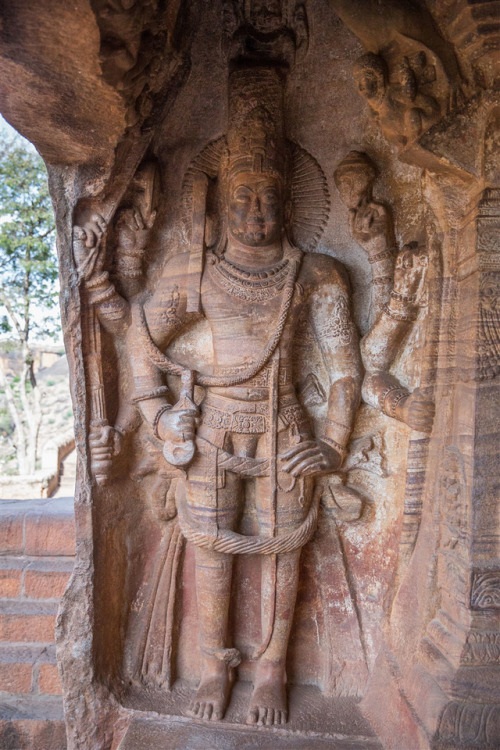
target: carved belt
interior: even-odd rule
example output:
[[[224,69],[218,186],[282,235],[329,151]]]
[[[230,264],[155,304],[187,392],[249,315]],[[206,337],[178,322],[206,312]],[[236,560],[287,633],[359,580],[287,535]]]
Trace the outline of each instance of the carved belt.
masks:
[[[214,428],[244,434],[262,434],[267,431],[269,418],[269,406],[268,401],[262,401],[246,402],[209,393],[202,405],[202,417],[203,425]]]
[[[217,394],[208,393],[202,405],[202,421],[204,426],[241,434],[265,434],[269,429],[269,401],[245,401],[224,397]],[[298,401],[294,392],[290,392],[282,395],[279,399],[279,412],[278,417],[281,428],[296,426],[299,430],[309,425],[309,421]]]
[[[264,415],[240,413],[228,414],[219,410],[209,406],[205,406],[202,411],[203,413],[203,424],[209,427],[226,430],[234,433],[251,434],[262,434],[267,432],[267,423],[268,421]]]

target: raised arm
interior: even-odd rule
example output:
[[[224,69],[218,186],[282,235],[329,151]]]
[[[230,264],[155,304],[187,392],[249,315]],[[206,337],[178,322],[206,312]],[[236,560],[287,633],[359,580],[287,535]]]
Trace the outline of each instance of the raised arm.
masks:
[[[363,383],[363,398],[365,402],[380,410],[388,416],[404,422],[414,429],[424,432],[430,432],[434,415],[434,405],[424,397],[418,389],[412,393],[400,383],[390,370],[404,340],[417,316],[420,300],[423,294],[428,258],[426,252],[420,249],[416,242],[404,246],[396,259],[394,287],[389,303],[385,306],[377,321],[361,342],[361,352],[366,373]]]
[[[107,223],[101,215],[95,214],[84,226],[73,226],[73,251],[80,281],[85,289],[89,305],[95,307],[100,321],[104,327],[114,333],[123,332],[129,323],[129,306],[126,300],[119,295],[109,278],[109,273],[105,270],[105,243],[107,231]]]

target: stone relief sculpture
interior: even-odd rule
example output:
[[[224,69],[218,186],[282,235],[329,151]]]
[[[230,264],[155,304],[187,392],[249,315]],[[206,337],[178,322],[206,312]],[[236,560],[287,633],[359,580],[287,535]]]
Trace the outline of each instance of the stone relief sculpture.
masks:
[[[376,174],[375,166],[366,154],[352,150],[336,167],[334,178],[342,199],[349,208],[349,223],[352,236],[365,251],[372,268],[372,284],[370,313],[371,327],[360,344],[365,372],[363,387],[363,400],[391,417],[398,419],[416,430],[427,433],[431,431],[435,406],[417,388],[411,395],[389,371],[412,324],[416,319],[419,307],[425,302],[425,286],[428,255],[416,242],[405,245],[395,258],[396,244],[390,211],[386,206],[373,200],[372,189]]]
[[[0,60],[16,84],[22,57],[22,95],[0,75],[1,110],[20,123],[49,163],[60,238],[63,307],[75,397],[80,474],[77,495],[78,561],[57,624],[70,748],[145,750],[151,747],[238,747],[242,750],[376,744],[410,747],[498,747],[499,584],[497,483],[499,335],[498,276],[499,181],[498,10],[495,3],[432,0],[330,0],[216,0],[212,3],[146,0],[59,4],[54,60],[28,35],[45,12],[34,3],[23,23],[26,3],[12,0]],[[347,211],[330,212],[328,176],[332,175]],[[23,86],[38,97],[36,124]],[[47,76],[56,61],[64,77]],[[372,283],[364,285],[367,259]]]
[[[144,298],[143,258],[156,216],[153,193],[154,166],[147,164],[135,175],[143,190],[123,200],[110,226],[101,213],[74,229],[74,255],[87,296],[94,339],[101,327],[112,333],[122,354],[121,397],[113,427],[106,420],[100,371],[90,373],[98,385],[89,439],[94,477],[100,484],[108,481],[124,437],[138,426],[141,414],[148,431],[146,452],[133,474],[137,478],[151,475],[150,502],[165,531],[145,597],[147,603],[131,610],[124,666],[134,680],[170,689],[174,681],[176,588],[185,541],[194,546],[199,643],[203,660],[200,683],[188,711],[196,719],[219,720],[224,716],[241,656],[233,645],[229,626],[234,556],[256,555],[261,569],[261,642],[249,658],[255,665],[254,686],[247,713],[248,724],[277,725],[287,723],[286,658],[299,580],[301,551],[316,531],[320,503],[343,522],[360,518],[364,505],[363,493],[347,482],[349,470],[361,467],[385,475],[380,463],[383,446],[369,435],[348,446],[362,390],[366,403],[424,433],[431,430],[434,404],[403,387],[389,371],[424,296],[427,255],[414,242],[397,254],[390,210],[372,197],[377,168],[364,153],[353,151],[337,166],[334,179],[349,210],[351,232],[372,264],[371,328],[360,346],[352,318],[349,286],[343,267],[329,256],[308,252],[316,246],[328,217],[329,201],[324,173],[309,153],[287,139],[283,111],[283,74],[274,64],[263,66],[238,65],[229,77],[229,118],[227,134],[205,147],[189,168],[183,183],[183,211],[190,244],[188,252],[175,252],[166,264],[150,298]],[[201,318],[209,322],[213,349],[192,370],[166,353],[170,346]],[[329,382],[321,383],[311,370],[299,384],[294,355],[297,334],[318,348]],[[240,524],[250,501],[253,486],[256,521],[251,533],[241,533]],[[331,673],[336,690],[358,693],[359,686]],[[106,269],[106,242],[116,243],[112,279]],[[313,420],[305,405],[324,404],[322,420]],[[181,387],[176,402],[166,378],[180,377]],[[359,615],[350,627],[355,640],[361,638]],[[339,532],[325,524],[335,541]],[[201,404],[194,390],[204,388]],[[346,582],[346,597],[356,595]],[[368,454],[379,451],[378,464]]]
[[[463,80],[458,61],[452,46],[440,35],[433,18],[426,8],[416,2],[386,2],[382,14],[377,3],[369,0],[353,3],[348,0],[331,0],[332,6],[345,23],[360,39],[368,52],[355,61],[353,72],[359,94],[365,99],[386,138],[403,150],[439,120],[443,112],[449,111],[463,101]]]
[[[349,209],[349,226],[353,238],[363,249],[372,268],[372,282],[370,316],[370,326],[376,321],[390,297],[394,279],[394,267],[396,248],[396,243],[391,213],[387,206],[373,199],[373,187],[377,174],[377,170],[374,164],[366,154],[352,150],[338,165],[334,173],[334,179],[342,200]]]
[[[228,701],[232,669],[240,663],[238,651],[230,646],[228,623],[234,554],[262,555],[262,644],[254,658],[257,663],[247,722],[278,725],[287,721],[286,684],[286,653],[297,589],[300,552],[316,527],[319,497],[314,493],[313,476],[341,468],[359,398],[361,373],[356,331],[350,317],[350,299],[341,267],[327,256],[307,255],[290,243],[284,217],[288,158],[282,111],[282,81],[273,68],[238,69],[230,75],[229,126],[215,181],[221,215],[219,236],[207,254],[202,274],[190,274],[196,247],[187,255],[177,255],[169,262],[152,298],[136,311],[136,321],[129,338],[136,393],[143,416],[164,445],[164,454],[171,463],[187,466],[185,483],[178,485],[177,506],[181,532],[195,547],[199,634],[203,663],[202,678],[190,712],[198,718],[221,719]],[[291,355],[295,324],[302,315],[310,316],[330,375],[329,414],[321,434],[315,436],[295,393]],[[167,344],[193,320],[199,306],[210,324],[214,345],[213,374],[186,372],[163,354]],[[254,479],[259,534],[243,536],[237,529],[245,505],[245,482],[250,477]],[[163,392],[161,371],[183,375],[186,391],[174,407]],[[207,387],[200,413],[193,400],[193,382]],[[197,184],[193,186],[193,215],[197,215]],[[237,336],[238,348],[228,346],[228,336]],[[165,314],[175,297],[175,317]],[[199,296],[199,303],[192,304],[191,291]]]
[[[240,655],[228,631],[234,555],[260,556],[262,642],[250,658],[257,664],[246,722],[265,726],[287,722],[286,657],[298,585],[301,550],[317,529],[319,500],[343,521],[361,517],[364,498],[338,474],[346,455],[359,400],[362,378],[361,355],[366,369],[362,393],[367,403],[423,432],[431,430],[433,405],[402,387],[389,369],[414,317],[425,285],[426,253],[415,246],[405,246],[393,266],[395,240],[389,211],[371,197],[376,168],[364,154],[352,151],[336,170],[336,182],[349,207],[352,234],[368,254],[374,268],[374,324],[359,348],[345,272],[331,257],[303,252],[315,246],[328,215],[328,199],[323,172],[309,154],[286,139],[283,116],[283,77],[275,67],[236,68],[229,78],[229,120],[227,135],[206,147],[192,164],[184,181],[184,211],[189,228],[190,251],[171,256],[149,300],[141,298],[142,257],[155,216],[151,198],[141,207],[119,209],[114,224],[117,243],[114,284],[104,266],[107,225],[101,214],[74,230],[74,251],[80,275],[101,324],[121,339],[125,336],[134,389],[123,397],[114,427],[94,419],[90,442],[95,476],[105,481],[124,434],[137,427],[137,407],[149,429],[153,457],[142,462],[135,474],[156,476],[150,494],[158,519],[167,525],[139,627],[133,617],[126,668],[141,681],[171,688],[173,677],[175,587],[185,539],[195,547],[199,640],[203,662],[200,684],[188,712],[198,719],[219,720],[224,716]],[[295,331],[302,331],[305,323],[312,331],[330,381],[327,389],[309,373],[303,391],[305,403],[327,403],[319,433],[299,400],[293,358]],[[202,316],[210,323],[214,354],[193,371],[165,354],[170,344]],[[248,502],[247,482],[255,484],[256,534],[241,533],[238,527]],[[351,468],[365,463],[374,441],[364,438],[348,459]],[[181,377],[179,400],[174,405],[164,375]],[[201,405],[195,400],[195,385],[205,388]],[[317,477],[335,475],[325,487]],[[227,346],[237,333],[238,349]]]

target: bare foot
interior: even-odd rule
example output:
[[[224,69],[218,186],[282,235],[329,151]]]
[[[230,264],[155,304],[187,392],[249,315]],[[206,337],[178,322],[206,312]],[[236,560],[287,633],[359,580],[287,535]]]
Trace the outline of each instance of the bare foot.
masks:
[[[256,724],[262,726],[284,725],[288,719],[287,702],[285,682],[285,673],[283,664],[266,662],[257,665],[254,687],[246,720],[248,724]]]
[[[188,710],[188,714],[195,718],[216,721],[222,719],[227,705],[230,690],[232,682],[229,674],[230,670],[226,664],[218,660],[214,660],[214,662],[206,663],[204,668],[202,677],[195,697]]]

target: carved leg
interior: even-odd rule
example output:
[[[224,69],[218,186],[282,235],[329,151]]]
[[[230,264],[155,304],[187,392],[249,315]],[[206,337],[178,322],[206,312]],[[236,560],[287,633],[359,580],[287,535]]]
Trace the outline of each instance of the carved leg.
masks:
[[[239,662],[239,655],[236,649],[226,649],[233,559],[230,555],[195,548],[196,572],[196,587],[199,627],[199,642],[202,653],[202,673],[196,696],[188,711],[191,716],[207,720],[222,720],[228,701],[232,682],[232,670]],[[208,527],[233,528],[239,514],[241,486],[237,476],[227,474],[225,487],[215,491],[215,475],[210,482],[187,481],[187,496],[190,512]],[[192,467],[192,473],[202,474],[206,469],[201,455]]]
[[[257,663],[253,691],[247,716],[247,723],[263,725],[276,725],[286,723],[288,717],[286,691],[286,656],[290,632],[292,624],[298,585],[299,558],[301,549],[276,556],[276,562],[270,557],[263,558],[263,580],[274,582],[273,571],[268,569],[276,564],[275,604],[273,592],[263,590],[263,596],[274,610],[274,617],[268,621],[269,612],[265,612],[267,621],[273,629],[267,647]]]
[[[195,552],[196,560],[196,585],[199,625],[199,639],[203,662],[201,679],[196,696],[189,710],[190,715],[200,719],[213,720],[222,720],[228,701],[231,684],[231,667],[236,666],[238,661],[237,651],[233,649],[225,649],[231,588],[232,556],[208,551],[197,548]]]
[[[262,614],[263,648],[256,667],[253,692],[247,716],[247,723],[263,725],[285,724],[288,719],[286,689],[286,655],[293,617],[298,586],[300,549],[291,552],[262,558]],[[276,535],[280,535],[280,529],[290,531],[301,524],[308,511],[312,494],[312,480],[306,480],[304,488],[299,480],[289,492],[278,490],[276,497]],[[257,480],[256,494],[260,531],[271,533],[273,512],[270,506],[270,482],[268,478]]]

